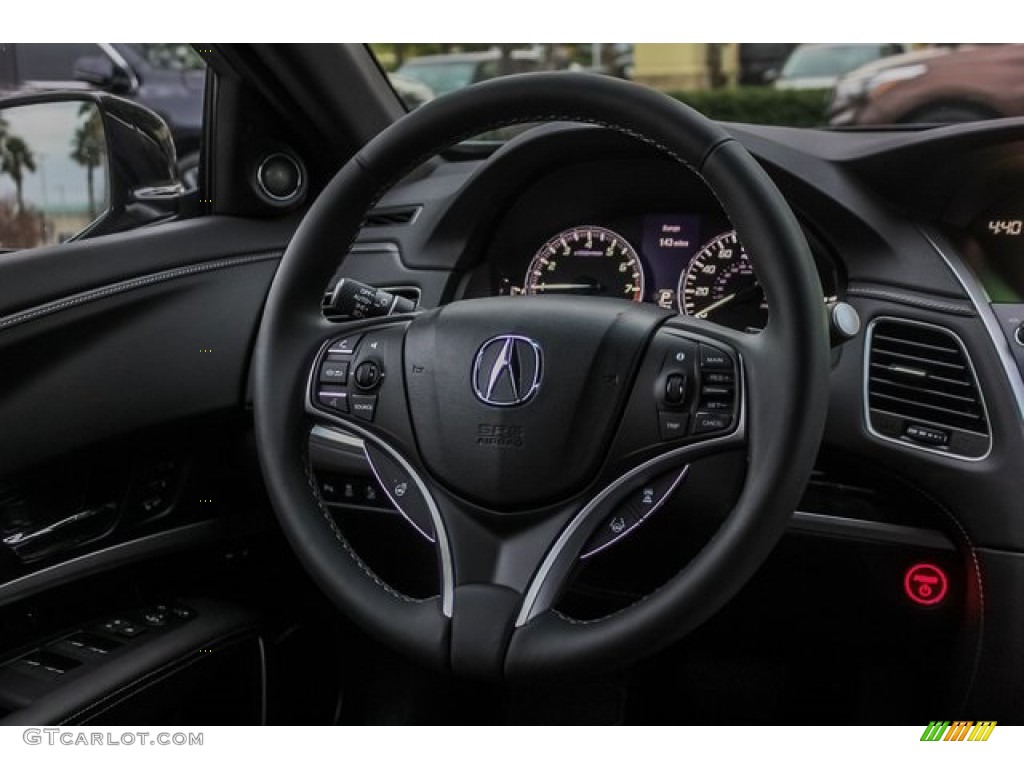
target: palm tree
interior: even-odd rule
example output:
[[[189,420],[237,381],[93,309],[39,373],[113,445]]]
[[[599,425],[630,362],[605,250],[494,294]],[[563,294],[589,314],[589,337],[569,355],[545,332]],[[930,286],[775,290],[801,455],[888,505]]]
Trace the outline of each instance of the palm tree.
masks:
[[[25,171],[32,172],[36,171],[35,159],[32,151],[23,138],[5,133],[0,144],[0,173],[7,173],[15,184],[16,192],[16,212],[20,214],[24,210],[23,197],[23,184]]]
[[[89,115],[76,130],[72,143],[71,159],[78,163],[86,168],[90,219],[95,219],[98,213],[95,199],[94,176],[95,169],[104,163],[104,157],[106,148],[101,119],[99,111],[90,103],[83,103],[79,115]]]

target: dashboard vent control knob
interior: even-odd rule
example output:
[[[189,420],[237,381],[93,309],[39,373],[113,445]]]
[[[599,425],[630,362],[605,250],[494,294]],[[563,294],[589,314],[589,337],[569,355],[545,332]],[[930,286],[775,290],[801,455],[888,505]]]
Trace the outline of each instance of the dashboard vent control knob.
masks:
[[[828,303],[828,311],[831,341],[834,346],[853,339],[861,331],[861,320],[858,312],[853,306],[845,302],[837,301]]]

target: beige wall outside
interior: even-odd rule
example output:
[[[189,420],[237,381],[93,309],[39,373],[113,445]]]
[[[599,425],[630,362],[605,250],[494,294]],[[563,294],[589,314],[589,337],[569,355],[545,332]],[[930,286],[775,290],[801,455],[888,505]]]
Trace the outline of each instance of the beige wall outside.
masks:
[[[715,55],[719,57],[718,70],[721,78],[720,85],[735,85],[738,79],[739,65],[739,45],[734,43],[726,44],[636,44],[634,51],[634,80],[664,90],[692,90],[712,87]]]

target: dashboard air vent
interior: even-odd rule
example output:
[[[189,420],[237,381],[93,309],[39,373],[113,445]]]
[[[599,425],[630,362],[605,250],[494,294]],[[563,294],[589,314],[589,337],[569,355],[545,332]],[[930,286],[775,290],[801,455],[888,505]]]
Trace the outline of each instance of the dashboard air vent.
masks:
[[[969,459],[981,458],[988,452],[991,440],[987,413],[974,370],[963,342],[954,332],[940,326],[893,318],[880,318],[872,322],[868,332],[865,382],[869,428],[877,436],[921,448]]]
[[[397,207],[373,209],[366,217],[363,223],[363,227],[375,227],[407,225],[413,223],[421,210],[421,206],[414,205]]]

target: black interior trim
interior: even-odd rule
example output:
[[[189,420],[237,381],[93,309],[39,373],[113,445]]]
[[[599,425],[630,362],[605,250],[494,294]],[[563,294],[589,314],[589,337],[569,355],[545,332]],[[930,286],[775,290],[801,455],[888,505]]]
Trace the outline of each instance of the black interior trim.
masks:
[[[942,533],[935,530],[796,510],[789,525],[790,530],[822,535],[827,535],[873,542],[908,545],[917,547],[947,551],[955,551],[955,545]]]
[[[189,598],[183,601],[197,612],[195,618],[152,640],[141,644],[130,652],[113,659],[85,675],[62,685],[22,709],[17,710],[0,721],[4,725],[40,725],[61,723],[88,722],[118,702],[144,691],[156,682],[204,660],[210,654],[256,634],[260,617],[240,607],[204,598]]]
[[[247,255],[241,255],[185,266],[132,278],[88,291],[71,295],[34,307],[28,308],[4,317],[0,317],[0,331],[34,320],[49,316],[61,311],[137,289],[188,276],[268,260],[280,258],[281,252],[277,250],[270,250]]]
[[[243,518],[218,518],[199,522],[146,536],[86,554],[0,584],[0,606],[11,604],[23,599],[92,575],[111,570],[130,563],[151,559],[161,555],[215,542],[243,534],[251,525]]]

